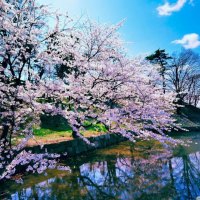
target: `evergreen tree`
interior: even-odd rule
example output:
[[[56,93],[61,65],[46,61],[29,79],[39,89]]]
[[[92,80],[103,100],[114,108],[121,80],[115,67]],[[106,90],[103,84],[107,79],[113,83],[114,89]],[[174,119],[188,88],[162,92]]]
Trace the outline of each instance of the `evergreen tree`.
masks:
[[[167,69],[168,64],[168,60],[173,58],[169,56],[165,51],[165,49],[159,49],[157,50],[152,54],[146,57],[146,59],[150,61],[151,63],[156,64],[160,66],[159,70],[160,76],[161,74],[162,80],[163,91],[165,94],[166,88],[166,77],[165,77]]]

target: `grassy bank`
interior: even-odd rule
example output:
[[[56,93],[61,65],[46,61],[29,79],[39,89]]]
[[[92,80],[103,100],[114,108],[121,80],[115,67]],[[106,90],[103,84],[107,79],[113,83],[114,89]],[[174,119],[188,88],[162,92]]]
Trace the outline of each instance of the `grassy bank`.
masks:
[[[34,146],[40,144],[49,144],[56,143],[73,139],[72,134],[72,130],[65,119],[60,116],[42,116],[41,119],[41,124],[39,127],[35,127],[34,132],[34,138],[32,139],[28,142],[28,146]],[[180,109],[180,114],[175,116],[175,119],[176,117],[178,123],[182,124],[182,127],[187,129],[190,131],[199,131],[200,129],[200,109],[193,106],[187,105],[184,106],[184,107]],[[95,136],[105,134],[107,131],[105,127],[101,124],[97,124],[90,126],[80,133],[86,137],[88,137]],[[17,138],[18,141],[21,138]],[[90,122],[86,122],[86,124],[88,123]]]
[[[72,130],[65,119],[60,116],[42,116],[41,119],[41,123],[40,127],[35,127],[34,132],[34,139],[31,139],[28,143],[29,146],[32,146],[40,144],[48,144],[71,140],[73,139],[72,134]],[[101,124],[97,124],[90,126],[80,133],[86,137],[96,136],[98,135],[105,134],[106,132],[106,128]]]

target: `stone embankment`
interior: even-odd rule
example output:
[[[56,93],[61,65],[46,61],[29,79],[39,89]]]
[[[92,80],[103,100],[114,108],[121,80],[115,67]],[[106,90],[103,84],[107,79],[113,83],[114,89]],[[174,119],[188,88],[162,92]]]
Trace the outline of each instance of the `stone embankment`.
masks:
[[[41,146],[28,147],[27,150],[31,150],[34,153],[44,153],[44,152],[61,154],[62,155],[66,153],[68,157],[74,156],[88,152],[93,150],[107,147],[112,145],[117,144],[121,142],[127,140],[124,138],[116,134],[105,134],[100,136],[92,137],[88,138],[91,143],[95,145],[90,145],[86,143],[81,139],[77,139],[66,141],[61,142],[52,144],[45,144],[41,149]]]

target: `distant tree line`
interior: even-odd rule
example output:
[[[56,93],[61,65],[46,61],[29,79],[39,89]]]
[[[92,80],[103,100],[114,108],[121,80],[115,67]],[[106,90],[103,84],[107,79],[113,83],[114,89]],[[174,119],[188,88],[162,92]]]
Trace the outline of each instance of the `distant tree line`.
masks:
[[[171,91],[175,92],[176,96],[175,103],[182,104],[186,103],[193,106],[197,107],[199,103],[200,99],[200,55],[191,50],[187,50],[183,49],[179,52],[175,52],[170,55],[163,49],[158,49],[152,54],[146,57],[146,59],[156,66],[161,78],[159,83],[162,87],[164,92],[171,92]]]

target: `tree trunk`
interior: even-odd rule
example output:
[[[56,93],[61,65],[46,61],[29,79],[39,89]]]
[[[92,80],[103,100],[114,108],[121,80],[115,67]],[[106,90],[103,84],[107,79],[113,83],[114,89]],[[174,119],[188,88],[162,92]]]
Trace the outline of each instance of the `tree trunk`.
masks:
[[[72,136],[74,139],[79,138],[78,133],[77,132],[73,130],[72,132]]]
[[[7,142],[7,138],[9,130],[9,126],[7,125],[3,125],[3,129],[2,134],[0,139],[3,140],[1,139],[5,139]]]

